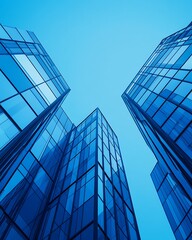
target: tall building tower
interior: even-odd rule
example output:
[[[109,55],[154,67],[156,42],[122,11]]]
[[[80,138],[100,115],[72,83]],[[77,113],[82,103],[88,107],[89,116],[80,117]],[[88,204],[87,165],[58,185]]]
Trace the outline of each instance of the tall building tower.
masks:
[[[1,224],[0,239],[12,240],[27,239],[60,239],[89,240],[93,239],[134,240],[140,238],[120,151],[117,137],[98,108],[76,127],[63,110],[63,102],[70,89],[50,58],[36,37],[34,33],[0,25],[0,160],[1,191],[0,198],[0,220]]]
[[[191,186],[192,154],[192,23],[185,28],[173,34],[162,40],[158,46],[146,62],[123,94],[122,97],[125,103],[140,131],[146,142],[157,158],[157,163],[151,175],[166,214],[176,238],[179,239],[192,239],[192,215],[191,202],[192,190]]]

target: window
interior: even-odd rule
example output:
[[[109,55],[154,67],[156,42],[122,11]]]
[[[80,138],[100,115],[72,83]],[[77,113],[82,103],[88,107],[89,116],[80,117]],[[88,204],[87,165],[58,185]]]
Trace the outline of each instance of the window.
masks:
[[[185,45],[179,48],[179,49],[169,62],[169,64],[174,64],[177,60],[183,53],[187,48],[188,46]],[[178,47],[174,48],[177,49],[178,49]]]
[[[49,77],[43,68],[40,64],[36,57],[31,55],[32,56],[29,56],[30,61],[32,62],[34,66],[37,70],[41,76],[42,76],[45,81],[49,79]]]
[[[10,39],[10,38],[6,32],[0,24],[0,38],[5,39]]]
[[[181,83],[170,96],[169,98],[174,102],[179,103],[181,102],[192,89],[192,84],[185,82],[181,82]]]
[[[160,95],[166,98],[173,92],[175,88],[179,85],[180,81],[176,80],[172,80],[174,79],[170,80],[170,81],[161,92]]]
[[[56,98],[53,93],[47,85],[48,84],[44,83],[39,85],[38,84],[37,89],[44,98],[46,102],[50,104],[55,101]]]
[[[21,181],[23,181],[23,177],[24,178],[22,174],[21,175],[20,171],[17,170],[13,175],[4,189],[0,196],[0,201],[4,201],[2,200],[7,197],[7,196],[12,190],[18,186]]]
[[[147,110],[147,109],[151,104],[153,102],[157,95],[153,93],[149,92],[151,93],[149,96],[144,102],[142,106],[142,108],[144,111]]]
[[[10,55],[0,55],[0,67],[2,71],[13,84],[18,90],[19,91],[23,91],[27,89],[32,87],[33,86],[26,76],[13,59]],[[18,80],[19,78],[19,82]]]
[[[2,42],[1,40],[2,45],[5,47],[8,52],[12,54],[17,54],[15,53],[21,54],[22,52],[21,48],[20,48],[16,42],[12,41],[3,40]]]
[[[184,69],[192,69],[192,55],[185,63],[182,67]]]
[[[23,69],[27,74],[30,78],[30,79],[35,85],[43,82],[43,79],[42,78],[33,65],[26,56],[27,55],[14,55],[17,61],[19,62]]]
[[[10,27],[4,27],[5,29],[9,34],[13,40],[23,41],[23,39],[21,35],[19,33],[16,28]]]
[[[50,179],[43,169],[44,168],[39,168],[39,169],[36,176],[34,180],[34,182],[38,187],[42,193],[45,193],[50,182]]]
[[[157,123],[157,124],[161,126],[171,114],[173,112],[176,107],[175,105],[167,101],[167,102],[164,103],[154,116],[153,118]]]
[[[174,65],[174,68],[179,68],[188,60],[192,53],[192,45],[188,47],[187,45],[188,48],[187,49],[176,62]],[[190,61],[189,62],[190,64]]]
[[[7,233],[6,238],[8,240],[16,239],[19,240],[23,240],[24,238],[20,232],[19,233],[17,228],[17,230],[12,226],[11,226],[8,231],[8,235]]]
[[[36,116],[34,112],[32,110],[20,95],[18,95],[2,103],[2,105],[3,107],[14,120],[22,129],[28,125]],[[26,117],[23,117],[24,116]]]
[[[2,110],[0,107],[0,137],[1,135],[0,140],[0,149],[6,145],[4,144],[6,144],[12,139],[19,133],[19,131],[16,127],[12,122]]]
[[[165,100],[166,99],[162,99],[164,98],[158,96],[156,99],[151,105],[147,111],[147,113],[149,116],[153,116],[156,111],[158,110]]]
[[[176,139],[176,138],[187,125],[192,119],[192,118],[191,114],[190,114],[184,110],[180,108],[178,108],[171,116],[164,125],[162,129],[174,140]]]
[[[182,148],[185,153],[189,155],[190,159],[192,155],[192,137],[191,139],[192,131],[192,125],[191,123],[188,127],[182,134],[177,141],[177,144]]]
[[[20,29],[18,30],[26,42],[33,42],[33,41],[30,36],[26,30],[25,30]]]
[[[7,98],[12,96],[13,95],[17,93],[17,91],[15,89],[8,80],[3,74],[0,70],[0,101],[1,101]]]
[[[169,81],[170,79],[165,77],[160,80],[162,81],[159,81],[159,82],[155,89],[154,90],[155,93],[159,94],[165,86]]]
[[[26,90],[28,91],[23,92],[22,96],[23,94],[23,96],[29,104],[37,114],[40,114],[44,109],[40,102],[38,100],[35,96],[31,90]]]

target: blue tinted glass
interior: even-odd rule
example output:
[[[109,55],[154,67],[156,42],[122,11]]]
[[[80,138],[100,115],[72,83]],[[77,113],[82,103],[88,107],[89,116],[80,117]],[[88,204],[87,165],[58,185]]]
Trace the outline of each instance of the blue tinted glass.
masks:
[[[177,143],[184,151],[184,152],[190,156],[191,159],[192,157],[191,157],[192,155],[192,136],[191,138],[192,134],[192,125],[191,123],[188,127],[182,134],[177,141]]]
[[[187,81],[192,82],[192,72],[190,72],[185,79]]]
[[[4,73],[18,90],[18,91],[22,91],[27,89],[33,86],[30,82],[26,76],[15,62],[11,56],[7,55],[0,55],[0,67],[1,69]],[[19,78],[19,82],[18,80]]]
[[[2,40],[4,41],[1,41],[2,44],[6,49],[9,53],[14,54],[21,54],[22,52],[21,48],[20,48],[16,42],[12,41]]]
[[[16,230],[15,228],[11,227],[9,230],[9,231],[6,237],[6,240],[10,240],[14,239],[19,240],[24,240],[24,237],[21,235],[22,234],[17,231]]]
[[[188,59],[191,55],[192,53],[192,45],[190,46],[189,46],[185,52],[181,56],[174,65],[174,68],[180,68]]]
[[[185,107],[186,108],[191,112],[192,110],[191,105],[192,107],[192,91],[185,99],[181,104],[181,106]]]
[[[26,55],[31,54],[31,52],[27,45],[25,44],[27,43],[22,42],[18,42],[18,44],[22,50]]]
[[[155,93],[159,94],[165,86],[169,81],[171,79],[167,78],[163,78],[159,83],[155,89],[154,90]]]
[[[86,184],[85,189],[85,197],[84,202],[88,200],[92,195],[93,197],[94,191],[94,179],[91,180]]]
[[[46,132],[48,131],[44,131],[43,133],[37,140],[33,146],[31,150],[35,157],[36,157],[39,161],[42,154],[45,149],[46,145],[47,145],[50,138],[50,135]]]
[[[50,179],[43,169],[41,168],[40,168],[34,180],[34,183],[38,186],[42,193],[45,193],[47,189],[47,187],[50,181]]]
[[[0,38],[3,39],[10,39],[10,38],[2,26],[0,24]]]
[[[22,129],[33,120],[36,116],[32,110],[20,95],[16,95],[18,96],[13,97],[10,99],[2,103],[3,108],[7,111],[14,120]]]
[[[19,133],[18,129],[16,127],[12,122],[4,113],[0,108],[0,149],[6,144],[14,137]]]
[[[24,177],[23,176],[20,172],[20,171],[17,170],[13,175],[6,186],[3,191],[0,195],[0,201],[1,201],[5,198],[6,198],[9,193],[15,188],[16,188],[18,184],[22,181]]]
[[[91,225],[87,228],[81,233],[81,240],[93,240],[93,224]]]
[[[47,103],[51,104],[54,100],[55,102],[56,97],[55,96],[46,83],[44,83],[39,85],[38,84],[37,89],[38,91]]]
[[[0,70],[0,101],[1,101],[7,98],[12,96],[13,95],[17,93],[17,91],[15,89],[8,80],[3,74]]]
[[[23,94],[22,94],[31,107],[32,107],[37,114],[41,113],[44,109],[40,102],[38,100],[35,96],[31,90],[26,90],[28,91],[23,92]]]
[[[145,110],[147,109],[156,97],[157,95],[153,93],[151,93],[147,99],[145,101],[142,106],[142,109]]]
[[[159,108],[163,103],[163,102],[166,100],[160,97],[157,97],[157,98],[151,105],[147,111],[147,112],[149,116],[153,116],[153,115]]]
[[[178,135],[187,125],[192,119],[192,115],[180,108],[178,108],[171,116],[164,125],[162,129],[174,140]]]
[[[32,38],[30,36],[26,30],[18,29],[18,30],[26,42],[33,42]]]
[[[162,96],[166,98],[169,96],[178,85],[180,82],[181,81],[174,80],[172,79],[165,87],[160,94]]]
[[[36,58],[40,64],[46,72],[48,74],[49,78],[53,78],[54,76],[54,74],[49,66],[46,61],[45,61],[43,56],[38,56],[37,54]],[[37,46],[40,52],[42,50],[38,47],[40,46],[36,44],[36,48]]]
[[[35,43],[39,43],[39,42],[37,38],[33,32],[27,31],[28,33]]]
[[[0,44],[0,54],[8,54],[4,47],[3,47],[1,43]]]
[[[23,41],[23,39],[19,33],[16,28],[10,27],[4,27],[9,34],[13,40]]]
[[[43,107],[44,108],[46,108],[48,106],[42,97],[39,93],[34,87],[32,90],[31,88],[31,90],[35,97],[36,97]]]
[[[34,66],[42,77],[43,77],[44,80],[48,80],[49,78],[49,77],[39,62],[35,56],[29,56],[30,61],[32,62]]]
[[[49,87],[57,98],[61,95],[57,88],[55,86],[52,81],[47,81],[47,83]]]
[[[178,70],[177,74],[174,76],[174,78],[181,79],[181,80],[185,78],[185,77],[188,73],[188,71],[182,70]],[[192,67],[191,66],[191,68],[192,68]]]
[[[168,117],[169,116],[170,116],[172,112],[173,112],[176,107],[175,105],[167,101],[167,103],[166,101],[154,116],[153,119],[160,125],[162,125]]]

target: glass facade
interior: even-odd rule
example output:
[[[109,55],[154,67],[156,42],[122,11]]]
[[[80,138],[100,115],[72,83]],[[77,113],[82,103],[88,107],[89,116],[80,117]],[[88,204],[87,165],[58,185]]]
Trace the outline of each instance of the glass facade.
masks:
[[[1,228],[0,233],[0,239],[73,239],[77,240],[106,239],[120,240],[125,239],[136,240],[140,238],[134,211],[125,173],[117,137],[98,108],[77,126],[73,124],[65,112],[63,106],[63,102],[70,89],[37,38],[34,33],[0,25],[0,153],[0,174],[1,178],[0,211]]]
[[[158,162],[152,173],[152,177],[171,226],[177,239],[192,239],[192,233],[191,198],[192,194],[191,185],[192,180],[191,175],[192,166],[191,162],[192,158],[192,22],[187,27],[163,39],[155,50],[145,63],[123,94],[122,97],[124,101],[146,142],[157,158]],[[157,185],[157,174],[159,183]]]

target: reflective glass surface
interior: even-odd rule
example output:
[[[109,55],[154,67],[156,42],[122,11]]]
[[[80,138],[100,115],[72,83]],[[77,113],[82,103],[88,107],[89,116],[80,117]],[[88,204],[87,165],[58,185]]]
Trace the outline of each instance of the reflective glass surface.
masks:
[[[117,137],[98,108],[77,126],[73,124],[65,112],[63,101],[69,91],[69,87],[37,38],[34,33],[0,25],[0,111],[0,174],[2,178],[0,199],[1,223],[0,239],[74,239],[78,240],[109,239],[125,239],[136,240],[140,238],[120,151]]]
[[[191,226],[191,210],[183,211],[182,201],[189,201],[191,204],[191,184],[192,180],[191,176],[192,162],[192,130],[191,126],[192,116],[192,73],[192,42],[187,40],[192,37],[192,26],[190,23],[187,27],[163,39],[141,69],[122,95],[124,101],[146,141],[148,145],[154,153],[158,161],[157,165],[160,165],[166,168],[166,172],[174,179],[176,185],[180,192],[180,196],[178,200],[173,189],[167,184],[167,181],[162,179],[163,183],[161,189],[156,188],[173,231],[177,239],[190,239],[192,232]],[[162,198],[162,191],[167,191],[167,196]],[[163,202],[166,198],[166,203]]]

